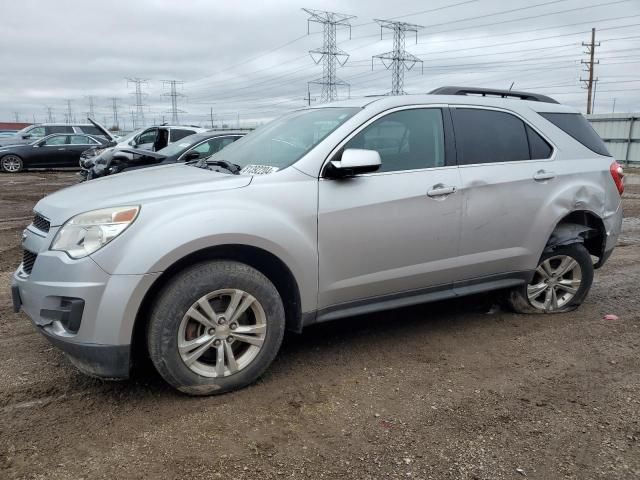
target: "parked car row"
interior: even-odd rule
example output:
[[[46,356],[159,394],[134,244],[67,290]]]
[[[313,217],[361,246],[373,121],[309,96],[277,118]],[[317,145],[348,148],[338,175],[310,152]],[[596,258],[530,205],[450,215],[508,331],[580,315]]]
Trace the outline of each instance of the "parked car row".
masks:
[[[89,119],[91,123],[86,125],[51,124],[33,125],[22,130],[0,142],[0,170],[6,173],[17,173],[28,168],[45,168],[80,167],[82,180],[99,177],[133,168],[140,168],[161,163],[172,163],[211,155],[244,134],[232,132],[207,134],[203,137],[189,138],[195,134],[203,134],[208,131],[201,127],[164,125],[155,126],[136,131],[123,138],[117,138],[101,125]],[[195,152],[187,152],[191,147],[196,148]],[[166,151],[162,151],[169,146],[175,147]]]

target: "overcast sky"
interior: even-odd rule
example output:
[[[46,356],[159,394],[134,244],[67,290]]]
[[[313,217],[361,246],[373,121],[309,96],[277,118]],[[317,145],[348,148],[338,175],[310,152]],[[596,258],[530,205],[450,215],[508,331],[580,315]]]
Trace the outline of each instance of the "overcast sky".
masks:
[[[302,7],[353,14],[351,40],[347,29],[337,30],[338,46],[351,55],[337,76],[351,84],[351,96],[387,93],[391,88],[391,73],[377,60],[371,68],[371,56],[392,50],[392,34],[382,35],[373,18],[395,19],[424,26],[416,36],[408,33],[405,49],[425,62],[405,73],[405,92],[422,93],[443,85],[468,85],[501,88],[531,90],[546,94],[585,111],[586,95],[579,78],[587,75],[579,61],[587,58],[581,43],[590,39],[590,28],[597,27],[597,83],[595,113],[611,112],[615,98],[615,112],[640,110],[640,0],[437,0],[285,1],[137,0],[133,1],[7,0],[2,2],[0,65],[0,121],[34,121],[45,122],[49,106],[56,121],[64,121],[68,98],[77,121],[87,116],[90,96],[94,96],[96,119],[112,124],[112,97],[118,98],[119,116],[130,129],[133,99],[126,77],[147,78],[144,115],[147,124],[170,119],[168,89],[161,80],[183,80],[178,101],[183,123],[209,124],[211,107],[217,123],[250,125],[306,104],[307,82],[323,77],[321,65],[315,65],[307,51],[322,46],[322,26],[312,23],[307,37],[307,15]],[[320,87],[311,85],[311,97],[320,100]],[[342,87],[338,94],[345,98],[349,92]]]

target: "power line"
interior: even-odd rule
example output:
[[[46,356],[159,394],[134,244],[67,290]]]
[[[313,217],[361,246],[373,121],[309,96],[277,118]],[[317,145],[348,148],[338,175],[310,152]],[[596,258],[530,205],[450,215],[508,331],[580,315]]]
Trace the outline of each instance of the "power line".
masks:
[[[170,85],[170,93],[164,93],[163,96],[169,96],[171,99],[171,109],[166,113],[171,113],[171,120],[172,124],[177,125],[179,124],[178,113],[186,113],[185,111],[178,109],[178,97],[184,97],[184,94],[177,92],[177,85],[181,85],[185,82],[176,80],[163,80],[163,85]]]
[[[372,71],[373,69],[373,59],[380,59],[385,67],[392,70],[392,84],[391,95],[399,95],[404,94],[404,71],[412,69],[416,63],[423,63],[423,61],[414,55],[405,50],[405,38],[406,32],[415,32],[417,41],[417,32],[424,27],[419,25],[396,21],[375,19],[381,28],[381,38],[382,36],[382,30],[386,28],[392,30],[394,34],[393,47],[392,51],[376,55],[372,57]]]
[[[112,127],[119,131],[120,129],[119,125],[118,110],[118,98],[116,97],[112,97],[112,121],[113,119]]]
[[[127,85],[133,83],[135,86],[135,91],[130,93],[135,95],[135,115],[134,117],[132,111],[132,123],[133,129],[141,128],[145,126],[144,110],[145,104],[143,103],[143,99],[146,95],[142,92],[142,87],[147,84],[148,80],[135,77],[136,78],[127,78]]]
[[[350,20],[356,18],[355,16],[326,11],[303,8],[310,16],[307,20],[308,28],[310,23],[318,23],[323,25],[323,47],[311,50],[310,49],[309,54],[316,64],[323,63],[323,75],[321,79],[315,80],[308,83],[313,84],[322,85],[321,102],[330,102],[337,99],[337,86],[343,86],[350,87],[347,83],[337,78],[336,73],[337,65],[343,66],[350,56],[336,46],[336,31],[338,26],[348,27],[351,32]]]

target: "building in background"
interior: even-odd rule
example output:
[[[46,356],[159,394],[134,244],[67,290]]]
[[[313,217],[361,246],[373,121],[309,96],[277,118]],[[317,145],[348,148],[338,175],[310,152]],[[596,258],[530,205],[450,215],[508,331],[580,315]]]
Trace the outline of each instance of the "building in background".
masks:
[[[640,166],[640,113],[614,113],[612,114],[597,114],[587,115],[587,118],[596,131],[604,141],[610,153],[614,156],[616,160],[626,165],[635,165]]]

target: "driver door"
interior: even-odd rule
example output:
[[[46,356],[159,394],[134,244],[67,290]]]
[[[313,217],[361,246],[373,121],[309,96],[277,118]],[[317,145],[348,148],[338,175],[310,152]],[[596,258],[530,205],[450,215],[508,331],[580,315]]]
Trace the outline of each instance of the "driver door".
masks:
[[[68,153],[67,151],[68,135],[55,135],[45,138],[40,142],[38,147],[34,148],[34,153],[30,165],[34,167],[55,167],[60,165],[60,164]]]
[[[449,113],[446,108],[403,108],[382,115],[350,138],[341,148],[358,148],[378,150],[383,163],[377,172],[344,179],[321,178],[319,182],[318,238],[319,262],[319,309],[353,302],[373,302],[385,295],[412,296],[429,288],[452,289],[460,232],[461,198],[456,190],[460,184],[459,172],[454,160]]]

